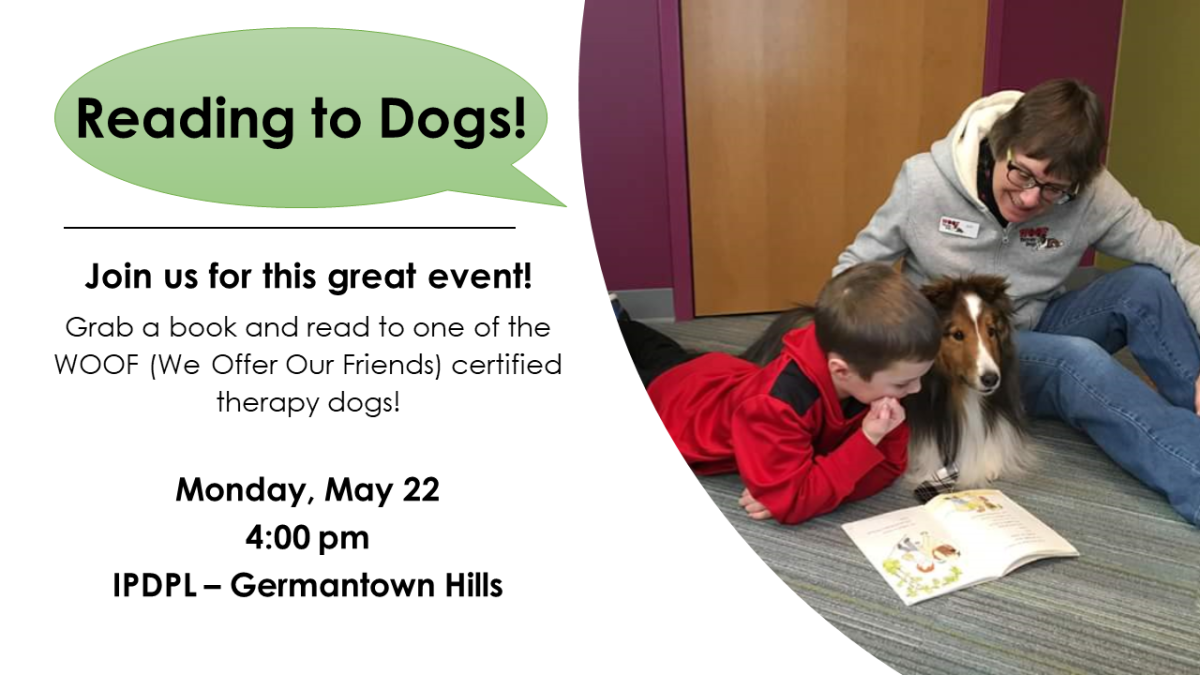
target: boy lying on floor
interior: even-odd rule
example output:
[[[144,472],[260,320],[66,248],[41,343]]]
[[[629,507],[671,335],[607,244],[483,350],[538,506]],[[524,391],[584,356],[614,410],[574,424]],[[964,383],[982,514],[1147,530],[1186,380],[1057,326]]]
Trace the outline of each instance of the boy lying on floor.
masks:
[[[786,334],[782,354],[763,368],[726,353],[689,354],[672,339],[619,313],[619,322],[626,345],[654,405],[683,456],[696,474],[739,473],[746,487],[740,502],[751,518],[794,524],[833,510],[843,501],[860,499],[878,492],[904,473],[907,466],[908,429],[899,399],[920,389],[920,378],[930,369],[940,344],[941,330],[933,307],[910,282],[888,265],[872,263],[855,266],[830,280],[819,294],[812,324]]]

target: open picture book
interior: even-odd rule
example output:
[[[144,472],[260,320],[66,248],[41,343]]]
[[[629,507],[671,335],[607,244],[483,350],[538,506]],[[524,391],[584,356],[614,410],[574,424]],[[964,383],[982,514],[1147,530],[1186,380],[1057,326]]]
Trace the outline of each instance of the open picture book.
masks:
[[[922,506],[904,509],[843,525],[843,529],[907,606],[973,585],[997,579],[1030,562],[1051,557],[1076,557],[1080,554],[1071,544],[1031,514],[996,490],[982,489],[940,495]]]

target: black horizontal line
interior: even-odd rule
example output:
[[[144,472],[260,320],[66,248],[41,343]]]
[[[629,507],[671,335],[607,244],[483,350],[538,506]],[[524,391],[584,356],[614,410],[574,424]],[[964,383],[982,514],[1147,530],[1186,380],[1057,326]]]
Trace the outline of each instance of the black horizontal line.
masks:
[[[212,584],[205,584],[203,589],[210,590],[216,589],[217,590],[221,589],[221,585],[217,584],[216,585]]]
[[[514,230],[516,226],[65,226],[63,230]]]

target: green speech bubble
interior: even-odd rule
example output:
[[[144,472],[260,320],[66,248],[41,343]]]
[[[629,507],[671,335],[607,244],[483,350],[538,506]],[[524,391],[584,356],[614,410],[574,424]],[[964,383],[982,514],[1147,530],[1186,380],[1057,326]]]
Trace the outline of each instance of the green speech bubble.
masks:
[[[547,124],[546,106],[531,85],[515,73],[481,56],[438,43],[390,34],[326,28],[276,28],[210,34],[163,43],[121,56],[88,72],[68,88],[55,109],[56,130],[70,150],[97,169],[136,185],[177,196],[228,204],[277,207],[333,207],[392,202],[448,191],[563,206],[551,195],[512,165],[538,144]]]

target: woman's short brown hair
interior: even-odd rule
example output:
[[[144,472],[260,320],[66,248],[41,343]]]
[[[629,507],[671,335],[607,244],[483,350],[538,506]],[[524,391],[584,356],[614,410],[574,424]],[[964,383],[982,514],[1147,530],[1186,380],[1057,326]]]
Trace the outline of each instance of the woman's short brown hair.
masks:
[[[844,271],[825,284],[817,299],[814,320],[816,337],[821,348],[827,353],[836,352],[863,379],[870,380],[875,373],[901,361],[919,362],[930,361],[935,358],[941,341],[941,330],[935,309],[916,287],[891,266],[883,263],[861,263]]]
[[[995,158],[1004,159],[1010,149],[1037,160],[1049,160],[1045,173],[1062,178],[1078,188],[1086,186],[1102,169],[1101,157],[1105,146],[1105,121],[1102,107],[1095,93],[1086,85],[1076,79],[1056,79],[1041,83],[1022,96],[1012,109],[997,119],[987,137]]]

